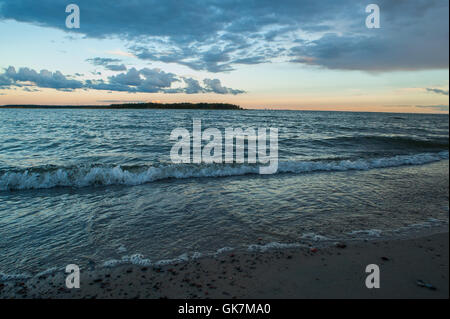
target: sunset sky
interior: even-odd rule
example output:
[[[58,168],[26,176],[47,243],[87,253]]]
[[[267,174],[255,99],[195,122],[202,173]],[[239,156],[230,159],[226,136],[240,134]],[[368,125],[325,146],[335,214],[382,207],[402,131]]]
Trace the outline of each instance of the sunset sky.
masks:
[[[222,102],[238,104],[246,108],[448,113],[449,107],[449,31],[448,0],[368,1],[343,0],[303,1],[299,0],[267,1],[205,0],[171,1],[41,0],[0,0],[0,105],[13,104],[105,104],[131,102]],[[380,6],[381,29],[368,29],[364,23],[368,15],[364,10],[370,2]],[[64,10],[69,3],[76,3],[81,10],[80,29],[68,29],[65,24],[68,14]]]

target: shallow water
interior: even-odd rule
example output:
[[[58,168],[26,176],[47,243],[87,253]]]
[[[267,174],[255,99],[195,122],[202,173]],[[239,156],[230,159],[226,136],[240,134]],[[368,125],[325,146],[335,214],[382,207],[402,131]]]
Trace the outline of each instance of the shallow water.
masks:
[[[339,240],[372,239],[413,235],[420,232],[448,228],[448,116],[325,112],[259,111],[80,110],[0,110],[0,274],[34,273],[74,263],[84,266],[113,265],[121,262],[123,256],[134,256],[132,262],[145,263],[174,258],[190,258],[215,253],[224,247],[262,250],[287,244],[327,243]],[[168,139],[173,128],[182,127],[192,131],[192,118],[202,119],[203,128],[212,127],[275,127],[279,129],[279,174],[263,176],[257,175],[257,166],[246,164],[216,165],[170,164],[169,154],[173,143]]]

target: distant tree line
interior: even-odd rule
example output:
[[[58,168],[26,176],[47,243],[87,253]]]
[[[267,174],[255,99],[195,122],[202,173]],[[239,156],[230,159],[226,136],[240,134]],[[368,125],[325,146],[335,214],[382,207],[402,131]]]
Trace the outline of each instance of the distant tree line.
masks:
[[[129,103],[125,104],[112,104],[108,106],[94,105],[84,105],[80,106],[72,105],[8,105],[0,106],[0,108],[34,108],[57,109],[69,108],[72,109],[187,109],[210,110],[243,110],[240,106],[231,104],[223,103]]]
[[[241,110],[242,108],[236,105],[224,103],[135,103],[133,104],[114,104],[109,106],[109,108],[118,109],[124,108],[127,109],[196,109],[219,110]]]

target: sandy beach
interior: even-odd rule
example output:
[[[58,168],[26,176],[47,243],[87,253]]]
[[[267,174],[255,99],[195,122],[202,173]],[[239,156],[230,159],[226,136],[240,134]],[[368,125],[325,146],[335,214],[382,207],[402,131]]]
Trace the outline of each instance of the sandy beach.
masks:
[[[65,284],[65,274],[61,272],[24,281],[8,281],[0,284],[0,298],[184,298],[211,298],[215,299],[228,298],[317,298],[449,298],[449,237],[447,232],[420,238],[404,240],[345,243],[322,249],[310,249],[302,248],[272,251],[261,253],[225,253],[215,258],[202,258],[197,260],[160,267],[146,267],[130,265],[81,271],[81,289],[66,289]],[[365,285],[366,274],[365,269],[368,264],[377,264],[380,268],[380,289],[368,289]],[[425,288],[420,282],[431,286]]]

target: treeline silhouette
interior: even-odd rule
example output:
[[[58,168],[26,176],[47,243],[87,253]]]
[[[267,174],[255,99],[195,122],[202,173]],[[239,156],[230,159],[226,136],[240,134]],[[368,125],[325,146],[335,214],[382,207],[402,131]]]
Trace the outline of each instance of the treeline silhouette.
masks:
[[[34,108],[57,109],[69,108],[72,109],[187,109],[210,110],[243,110],[240,106],[231,104],[223,103],[128,103],[124,104],[113,104],[105,106],[97,105],[28,105],[10,105],[0,106],[0,108]]]
[[[113,104],[108,107],[111,108],[123,108],[146,109],[198,109],[219,110],[239,110],[242,108],[234,104],[220,103],[163,103],[136,103],[134,104]]]

